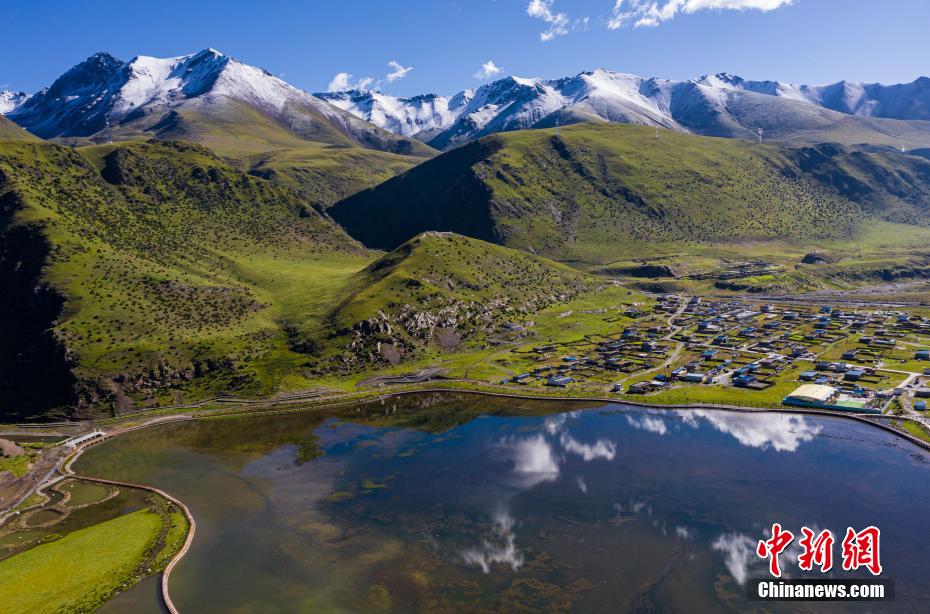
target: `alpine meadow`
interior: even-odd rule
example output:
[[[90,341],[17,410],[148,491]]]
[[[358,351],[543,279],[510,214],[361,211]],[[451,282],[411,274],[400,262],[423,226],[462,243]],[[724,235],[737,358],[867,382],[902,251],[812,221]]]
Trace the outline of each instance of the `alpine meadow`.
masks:
[[[318,3],[166,2],[156,8],[67,1],[4,6],[5,60],[0,63],[0,612],[372,612],[927,612],[925,513],[930,501],[930,80],[926,75],[930,6],[916,0],[838,4],[811,0],[560,0]]]

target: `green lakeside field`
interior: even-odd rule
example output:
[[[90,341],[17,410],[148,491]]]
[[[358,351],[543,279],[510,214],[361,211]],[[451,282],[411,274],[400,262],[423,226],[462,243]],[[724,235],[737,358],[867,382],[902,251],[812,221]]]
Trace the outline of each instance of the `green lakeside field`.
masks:
[[[156,543],[162,523],[159,515],[147,510],[141,510],[77,531],[54,542],[43,544],[0,562],[0,603],[6,611],[44,613],[92,611],[128,582],[133,582],[138,571],[136,567],[147,551]]]

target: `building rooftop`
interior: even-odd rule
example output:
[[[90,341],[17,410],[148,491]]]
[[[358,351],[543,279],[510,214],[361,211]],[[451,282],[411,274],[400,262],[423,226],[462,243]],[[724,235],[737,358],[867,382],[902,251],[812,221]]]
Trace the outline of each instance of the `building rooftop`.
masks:
[[[836,393],[836,389],[830,386],[817,384],[804,384],[791,393],[789,397],[798,400],[817,403],[827,403]]]

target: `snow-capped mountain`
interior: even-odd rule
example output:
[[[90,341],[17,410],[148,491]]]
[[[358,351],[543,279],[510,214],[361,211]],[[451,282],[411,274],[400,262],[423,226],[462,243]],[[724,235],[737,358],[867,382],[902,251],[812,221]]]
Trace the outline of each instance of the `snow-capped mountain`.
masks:
[[[891,85],[857,83],[842,81],[831,85],[816,87],[803,86],[800,88],[807,100],[833,110],[853,115],[895,119],[907,119],[930,120],[930,78],[921,77],[910,83]]]
[[[405,136],[443,129],[452,124],[459,115],[463,104],[474,94],[470,89],[457,97],[445,97],[431,94],[409,98],[397,98],[375,91],[350,90],[333,93],[320,93],[314,95],[338,107],[392,132]]]
[[[888,85],[841,82],[824,86],[795,85],[773,81],[752,81],[724,73],[683,81],[648,78],[600,69],[554,80],[508,77],[450,96],[426,95],[400,99],[377,91],[351,91],[311,95],[262,70],[210,49],[193,54],[165,59],[139,56],[125,63],[106,53],[97,53],[65,73],[49,87],[31,96],[0,92],[0,112],[39,137],[129,138],[148,135],[194,139],[212,130],[227,133],[231,126],[249,125],[236,133],[250,135],[271,129],[285,135],[263,141],[282,143],[291,137],[334,144],[356,144],[387,151],[429,154],[417,140],[443,150],[491,133],[588,121],[641,124],[712,136],[754,137],[761,128],[767,137],[816,142],[840,137],[852,142],[930,146],[930,98],[930,79],[921,78],[909,84]]]
[[[414,137],[442,150],[490,133],[587,121],[640,124],[716,136],[751,137],[760,129],[772,137],[793,137],[803,133],[815,138],[841,126],[882,133],[885,119],[930,121],[930,79],[921,78],[909,84],[892,85],[840,83],[824,86],[793,85],[774,81],[750,81],[723,72],[682,82],[642,77],[600,69],[561,79],[550,80],[509,77],[449,97],[430,95],[399,99],[373,90],[316,94],[337,106],[397,134]],[[930,125],[917,128],[930,134]]]
[[[243,109],[255,111],[278,128],[305,139],[327,142],[354,142],[378,149],[403,149],[402,139],[332,105],[290,85],[262,69],[248,65],[211,48],[198,53],[165,59],[143,56],[124,62],[106,53],[97,53],[68,71],[47,88],[37,93],[11,112],[8,117],[42,138],[89,137],[107,131],[107,135],[163,131],[171,128],[189,134],[193,128],[177,126],[196,117],[199,122],[219,121],[232,122],[248,120],[250,114]]]
[[[0,91],[0,115],[5,115],[13,111],[29,98],[29,95],[24,92]]]

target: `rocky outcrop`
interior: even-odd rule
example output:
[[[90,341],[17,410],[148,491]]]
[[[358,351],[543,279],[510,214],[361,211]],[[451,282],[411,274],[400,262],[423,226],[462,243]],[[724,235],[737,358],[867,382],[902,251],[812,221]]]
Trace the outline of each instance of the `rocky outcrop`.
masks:
[[[834,258],[828,254],[814,251],[808,253],[802,258],[801,263],[809,265],[826,264],[831,264],[835,262]]]

